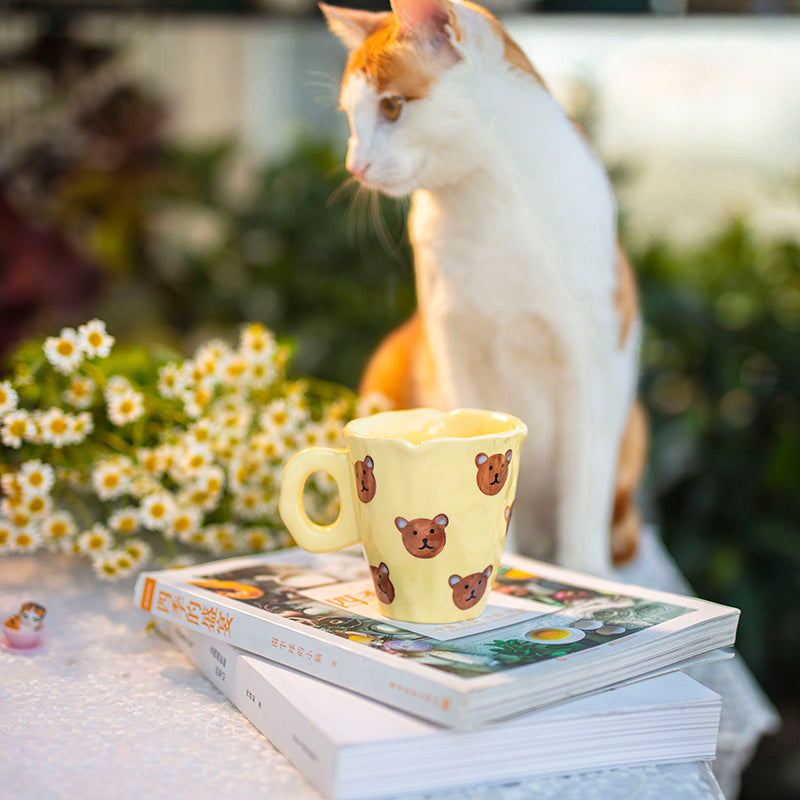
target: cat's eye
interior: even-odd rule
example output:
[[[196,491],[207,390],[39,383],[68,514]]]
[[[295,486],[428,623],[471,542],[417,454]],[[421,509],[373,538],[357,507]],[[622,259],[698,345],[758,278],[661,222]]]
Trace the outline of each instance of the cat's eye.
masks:
[[[404,102],[403,98],[399,96],[386,96],[381,98],[379,106],[382,116],[389,121],[393,122],[398,119],[403,108]]]

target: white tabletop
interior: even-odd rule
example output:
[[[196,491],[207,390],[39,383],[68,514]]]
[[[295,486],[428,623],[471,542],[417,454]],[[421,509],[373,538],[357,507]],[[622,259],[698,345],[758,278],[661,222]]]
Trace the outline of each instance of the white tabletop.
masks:
[[[60,798],[191,798],[201,800],[230,796],[276,800],[317,800],[321,797],[302,776],[173,646],[146,629],[149,617],[131,604],[132,581],[107,585],[95,579],[86,565],[65,556],[0,558],[0,615],[15,614],[23,601],[33,600],[47,607],[48,642],[41,652],[27,656],[0,651],[0,796],[5,800],[56,800]],[[722,798],[721,792],[707,764],[687,764],[612,770],[537,780],[513,785],[436,794],[437,798],[457,800],[543,798],[575,799],[654,798]]]

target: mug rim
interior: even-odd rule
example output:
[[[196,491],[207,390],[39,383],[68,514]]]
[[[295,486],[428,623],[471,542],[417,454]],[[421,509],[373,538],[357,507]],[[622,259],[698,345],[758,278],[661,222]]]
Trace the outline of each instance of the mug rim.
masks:
[[[443,411],[428,407],[415,407],[417,408],[390,410],[352,420],[345,425],[343,432],[346,439],[352,438],[357,440],[396,442],[414,449],[443,442],[479,442],[485,440],[510,437],[520,433],[526,436],[528,431],[527,425],[519,418],[505,412],[474,408],[459,408],[448,411]],[[444,436],[434,435],[417,443],[412,442],[400,435],[386,435],[362,430],[366,426],[377,427],[391,417],[412,417],[415,415],[421,417],[423,422],[426,417],[432,421],[452,419],[459,416],[474,415],[490,419],[507,424],[507,428],[499,431],[463,436],[454,435]]]

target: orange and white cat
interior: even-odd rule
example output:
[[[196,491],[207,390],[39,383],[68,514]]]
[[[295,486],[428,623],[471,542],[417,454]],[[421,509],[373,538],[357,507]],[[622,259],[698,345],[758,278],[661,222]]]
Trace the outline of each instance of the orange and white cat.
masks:
[[[454,0],[393,0],[391,12],[373,13],[321,5],[330,28],[350,50],[339,99],[351,127],[346,168],[366,186],[396,197],[413,194],[409,228],[414,253],[419,312],[384,341],[366,369],[361,390],[383,392],[399,406],[484,407],[519,415],[529,426],[510,535],[516,549],[576,568],[602,572],[635,550],[640,522],[633,496],[643,468],[646,436],[643,415],[635,399],[640,328],[635,283],[627,261],[616,244],[616,208],[606,173],[587,143],[548,91],[528,60],[497,20],[476,4]]]

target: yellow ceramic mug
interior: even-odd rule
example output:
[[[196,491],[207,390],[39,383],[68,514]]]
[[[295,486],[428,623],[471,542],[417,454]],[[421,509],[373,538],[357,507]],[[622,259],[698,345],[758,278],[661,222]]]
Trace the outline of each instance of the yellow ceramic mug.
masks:
[[[427,408],[387,412],[352,421],[343,429],[347,449],[310,448],[295,455],[284,468],[280,496],[280,514],[298,545],[314,553],[328,552],[361,542],[371,571],[380,608],[387,617],[411,622],[438,623],[469,619],[482,613],[499,565],[516,490],[520,449],[527,433],[526,425],[515,417],[490,411],[463,409],[445,413]],[[341,503],[340,517],[330,526],[316,525],[305,513],[302,497],[306,480],[316,470],[328,471],[338,485]]]

